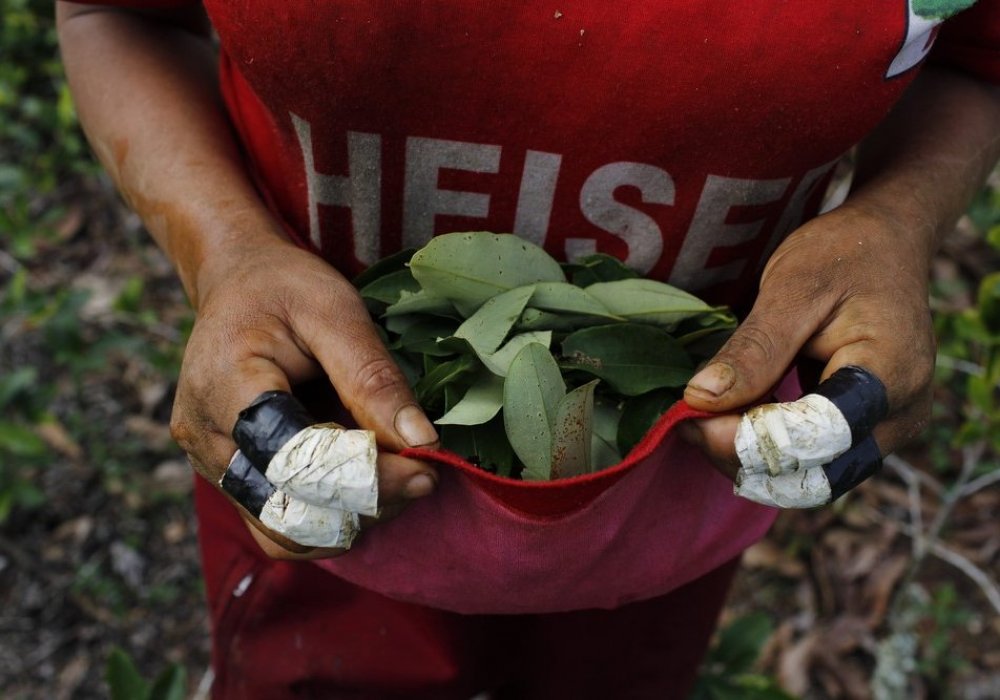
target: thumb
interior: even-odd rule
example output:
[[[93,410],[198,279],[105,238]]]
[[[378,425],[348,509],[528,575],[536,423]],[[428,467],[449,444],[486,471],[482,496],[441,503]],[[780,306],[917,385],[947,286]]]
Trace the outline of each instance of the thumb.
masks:
[[[685,401],[693,408],[713,412],[727,412],[753,403],[768,395],[771,390],[782,378],[798,353],[815,331],[822,317],[816,304],[794,304],[789,301],[789,295],[777,290],[770,292],[763,288],[751,313],[709,363],[690,380],[684,394]]]
[[[327,374],[341,401],[361,427],[374,431],[380,447],[397,452],[409,447],[425,447],[437,445],[437,431],[417,403],[405,377],[384,345],[359,298],[354,295],[340,301],[341,315],[297,330]]]

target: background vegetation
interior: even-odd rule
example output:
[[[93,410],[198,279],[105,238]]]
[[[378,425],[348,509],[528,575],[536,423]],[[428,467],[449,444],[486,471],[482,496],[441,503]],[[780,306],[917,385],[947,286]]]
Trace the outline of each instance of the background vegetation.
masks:
[[[207,633],[189,496],[190,473],[166,428],[182,345],[192,319],[171,270],[91,159],[77,125],[56,52],[50,3],[39,0],[0,0],[0,603],[0,684],[6,697],[107,697],[109,677],[117,697],[204,697],[209,682]],[[934,300],[940,347],[935,418],[922,444],[889,460],[883,474],[829,509],[783,515],[768,538],[748,552],[715,648],[703,671],[697,698],[1000,697],[1000,538],[995,519],[1000,507],[1000,276],[1000,182],[995,178],[977,199],[934,265]]]

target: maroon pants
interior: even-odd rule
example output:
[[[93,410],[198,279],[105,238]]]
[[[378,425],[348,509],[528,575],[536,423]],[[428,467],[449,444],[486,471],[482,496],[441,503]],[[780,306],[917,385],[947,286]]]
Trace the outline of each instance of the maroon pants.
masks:
[[[213,629],[214,698],[257,698],[454,698],[466,700],[487,690],[492,698],[685,698],[690,690],[737,565],[735,560],[660,598],[634,603],[612,611],[595,610],[539,615],[461,615],[393,600],[350,584],[307,562],[272,561],[261,553],[231,505],[211,486],[197,478],[196,495],[205,579]]]

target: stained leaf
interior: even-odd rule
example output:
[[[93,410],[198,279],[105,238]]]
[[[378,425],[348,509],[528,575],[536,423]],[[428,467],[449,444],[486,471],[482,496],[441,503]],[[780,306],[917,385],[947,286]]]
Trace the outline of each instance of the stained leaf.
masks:
[[[546,281],[566,281],[557,262],[538,246],[515,236],[479,232],[447,234],[435,237],[411,258],[410,265],[413,275],[427,292],[456,302],[468,315],[492,297],[500,293],[523,285]]]
[[[520,287],[501,293],[487,301],[455,331],[455,337],[466,339],[480,356],[492,354],[498,349],[520,316],[526,305],[534,293],[534,285]]]
[[[503,400],[503,378],[487,372],[471,385],[462,398],[439,419],[434,422],[440,425],[477,425],[486,423],[499,413]]]
[[[525,346],[513,360],[504,383],[503,412],[504,423],[507,436],[515,453],[525,465],[521,478],[535,480],[548,480],[551,468],[552,440],[552,428],[559,402],[567,391],[558,367],[547,348],[540,344],[532,343]]]
[[[594,389],[600,380],[594,380],[569,392],[558,403],[552,435],[551,478],[565,478],[584,474],[591,472],[591,438],[593,430],[594,398]]]
[[[541,331],[518,334],[512,337],[499,349],[494,353],[486,355],[481,358],[485,366],[496,375],[503,377],[507,376],[510,364],[523,347],[530,343],[540,343],[547,348],[551,348],[552,333],[548,331]]]
[[[693,369],[690,358],[671,336],[658,328],[635,324],[624,325],[620,324],[583,329],[568,336],[562,343],[563,358],[560,365],[566,368],[582,371],[605,380],[614,390],[626,396],[635,396],[658,388],[682,386],[692,375]]]
[[[661,325],[671,328],[681,321],[696,315],[717,310],[695,296],[664,283],[642,278],[636,278],[593,284],[585,288],[587,292],[599,300],[612,312],[629,320]]]

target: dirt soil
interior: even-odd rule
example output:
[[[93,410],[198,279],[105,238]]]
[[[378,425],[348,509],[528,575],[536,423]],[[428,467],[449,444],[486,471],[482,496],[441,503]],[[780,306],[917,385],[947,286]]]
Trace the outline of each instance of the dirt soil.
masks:
[[[0,529],[0,682],[4,698],[106,698],[105,663],[114,645],[127,651],[148,679],[174,662],[186,668],[191,697],[205,697],[210,680],[208,631],[199,571],[195,521],[190,504],[191,475],[182,455],[170,440],[168,426],[177,355],[190,314],[169,266],[132,216],[119,205],[105,181],[78,184],[59,194],[67,211],[54,237],[44,240],[27,264],[29,290],[40,296],[77,291],[87,298],[67,316],[84,359],[67,361],[36,314],[0,317],[0,371],[37,367],[39,383],[52,392],[47,419],[38,431],[52,455],[45,465],[25,467],[27,479],[43,496],[37,504],[17,502]],[[760,670],[777,677],[788,691],[806,698],[869,698],[876,646],[885,635],[889,612],[914,559],[913,540],[906,533],[915,506],[928,523],[941,505],[930,487],[916,503],[899,471],[887,466],[882,475],[830,508],[783,514],[767,538],[748,552],[723,620],[762,610],[772,617],[776,629],[764,650]],[[979,586],[953,565],[930,555],[913,577],[926,599],[917,623],[921,650],[919,686],[910,697],[1000,698],[1000,619]],[[947,544],[995,581],[1000,573],[1000,490],[994,485],[959,503],[943,535]],[[958,235],[942,255],[935,273],[940,277],[974,277],[998,262],[975,237]],[[916,470],[945,485],[956,473],[962,455],[926,442],[901,456]],[[943,389],[934,424],[946,433],[957,425],[957,406]],[[0,286],[9,284],[19,264],[0,258]]]

